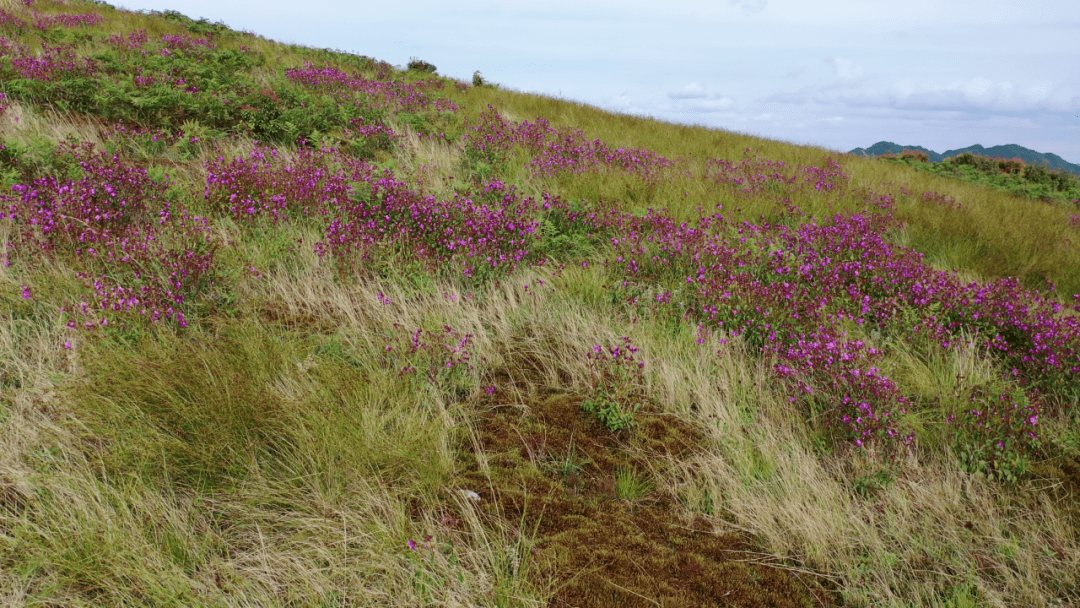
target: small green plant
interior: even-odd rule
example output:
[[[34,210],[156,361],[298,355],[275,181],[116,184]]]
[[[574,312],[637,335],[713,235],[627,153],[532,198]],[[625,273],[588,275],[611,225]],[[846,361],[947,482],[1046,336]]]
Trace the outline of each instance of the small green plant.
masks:
[[[989,441],[982,445],[974,445],[970,444],[959,447],[957,454],[961,467],[970,474],[984,476],[989,479],[1014,486],[1029,470],[1028,458],[1011,447],[998,444],[1010,442],[997,442]]]
[[[652,481],[646,477],[638,475],[636,471],[630,467],[618,468],[616,474],[615,487],[616,495],[619,499],[634,502],[642,499],[650,493],[655,487]]]
[[[571,495],[580,493],[585,488],[585,480],[583,474],[584,469],[589,463],[588,457],[579,457],[576,453],[576,448],[572,447],[564,459],[555,461],[550,464],[550,469],[560,474],[566,484]]]
[[[596,397],[584,401],[582,406],[585,411],[596,416],[598,421],[614,433],[626,428],[632,427],[635,423],[634,414],[643,406],[640,402],[636,404],[628,411],[623,411],[617,400],[603,389]]]
[[[1015,484],[1029,471],[1029,456],[1038,452],[1041,444],[1034,431],[1039,419],[1039,406],[1020,390],[988,390],[978,386],[972,393],[969,407],[956,416],[950,416],[948,420],[957,430],[954,441],[954,450],[961,466],[968,473],[1011,485]]]
[[[978,598],[977,589],[972,583],[968,582],[950,588],[945,596],[938,600],[934,600],[931,605],[935,608],[973,608],[980,605]]]
[[[854,484],[854,490],[857,495],[864,497],[871,497],[888,488],[895,481],[895,471],[888,469],[879,469],[874,471],[862,474],[856,477]]]
[[[409,540],[407,544],[409,551],[406,555],[413,568],[414,584],[415,589],[430,601],[434,601],[433,593],[449,585],[450,581],[446,580],[438,571],[436,564],[436,559],[439,554],[447,561],[449,568],[456,571],[456,577],[459,583],[463,583],[465,579],[453,542],[445,542],[435,546],[432,535],[426,535],[421,544],[413,540]]]
[[[576,453],[576,449],[571,448],[571,451],[564,460],[554,463],[554,469],[558,472],[565,478],[571,478],[580,477],[584,468],[588,463],[588,458],[579,458]]]
[[[582,402],[583,410],[594,415],[600,423],[613,432],[617,432],[635,425],[634,414],[640,410],[643,405],[642,396],[644,380],[642,370],[644,363],[634,359],[638,350],[629,337],[623,336],[622,344],[606,349],[598,345],[588,355],[590,366],[598,381],[598,387],[593,397]],[[633,403],[624,410],[622,403]]]

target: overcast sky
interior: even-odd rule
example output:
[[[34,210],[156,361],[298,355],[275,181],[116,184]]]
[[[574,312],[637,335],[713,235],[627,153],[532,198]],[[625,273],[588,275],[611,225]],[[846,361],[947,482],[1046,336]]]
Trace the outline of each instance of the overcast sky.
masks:
[[[112,0],[127,9],[177,10],[193,18],[203,17],[280,41],[353,52],[403,66],[414,56],[436,65],[440,74],[468,81],[475,70],[505,88],[551,95],[675,122],[694,123],[844,151],[885,140],[943,151],[979,143],[987,146],[1014,143],[1080,164],[1080,3],[1076,0],[834,0],[814,2],[803,0],[454,0],[384,0],[380,2],[324,0]]]

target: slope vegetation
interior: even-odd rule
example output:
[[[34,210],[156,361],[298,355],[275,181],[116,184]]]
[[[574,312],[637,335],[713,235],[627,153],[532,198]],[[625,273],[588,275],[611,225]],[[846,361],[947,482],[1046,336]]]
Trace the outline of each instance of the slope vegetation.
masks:
[[[77,0],[0,1],[0,604],[77,606],[1065,606],[1080,602],[1080,222],[1075,206],[1020,197],[949,175],[702,127],[676,125],[440,76],[434,65],[415,59],[405,70],[371,58],[283,44],[171,12],[142,14]]]

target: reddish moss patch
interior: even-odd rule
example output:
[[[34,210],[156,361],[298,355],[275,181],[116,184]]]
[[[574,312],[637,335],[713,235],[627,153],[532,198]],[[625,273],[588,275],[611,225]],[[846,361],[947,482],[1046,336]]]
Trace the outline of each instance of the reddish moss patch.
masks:
[[[490,477],[481,473],[474,454],[463,455],[466,470],[458,483],[481,494],[481,508],[490,516],[516,525],[536,539],[533,559],[557,581],[550,607],[661,607],[741,606],[800,607],[830,604],[831,594],[812,577],[799,577],[777,565],[764,564],[752,539],[740,534],[716,533],[705,518],[684,522],[675,499],[649,486],[650,469],[665,461],[659,455],[685,456],[704,439],[695,427],[648,407],[637,414],[638,427],[613,434],[582,410],[580,396],[556,395],[531,402],[528,408],[497,406],[493,400],[478,407],[479,442],[490,466]],[[633,501],[618,497],[618,472],[632,471],[644,482]]]

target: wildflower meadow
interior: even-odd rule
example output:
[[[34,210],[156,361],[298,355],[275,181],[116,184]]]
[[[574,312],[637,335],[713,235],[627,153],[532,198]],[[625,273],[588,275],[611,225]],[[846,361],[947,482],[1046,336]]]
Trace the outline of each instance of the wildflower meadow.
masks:
[[[475,77],[470,84],[439,75],[437,66],[415,58],[405,67],[338,51],[289,45],[170,11],[137,13],[85,0],[0,1],[0,599],[4,605],[663,606],[1067,606],[1080,600],[1080,211],[1068,176],[969,157],[935,168],[917,158],[867,159],[712,129],[674,125],[510,90]]]

